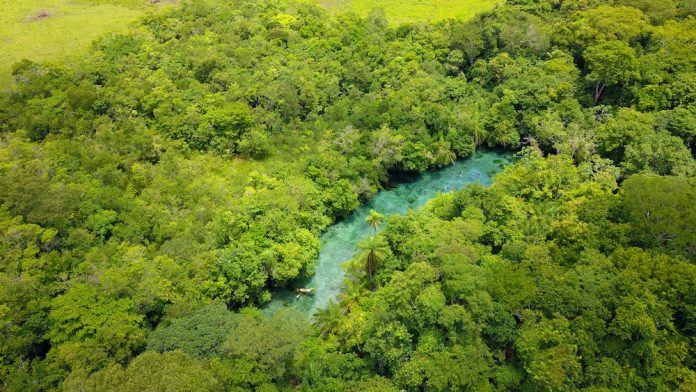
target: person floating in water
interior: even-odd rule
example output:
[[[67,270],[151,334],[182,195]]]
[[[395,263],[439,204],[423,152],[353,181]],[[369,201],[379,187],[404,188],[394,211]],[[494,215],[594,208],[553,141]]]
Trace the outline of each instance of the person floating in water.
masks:
[[[315,289],[313,288],[296,288],[295,291],[297,295],[296,298],[298,298],[302,295],[312,295],[315,293]]]

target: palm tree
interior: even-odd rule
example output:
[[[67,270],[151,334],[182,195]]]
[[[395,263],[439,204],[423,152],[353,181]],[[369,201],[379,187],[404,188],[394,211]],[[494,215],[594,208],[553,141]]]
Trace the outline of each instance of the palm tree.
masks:
[[[363,286],[359,282],[349,278],[345,280],[342,290],[338,297],[339,302],[344,308],[343,314],[348,314],[358,305],[359,301],[363,294]]]
[[[386,258],[389,247],[386,241],[383,237],[371,236],[360,243],[358,247],[362,252],[358,255],[358,259],[364,263],[365,269],[367,275],[368,285],[370,289],[374,288],[373,279],[375,271],[381,262]]]
[[[373,235],[376,235],[377,230],[380,226],[382,223],[384,219],[384,215],[379,213],[373,209],[371,209],[370,214],[365,220],[373,230]]]
[[[331,300],[325,308],[317,310],[317,311],[313,316],[313,324],[321,331],[321,335],[337,332],[336,331],[340,323],[341,318],[344,313],[338,304]]]

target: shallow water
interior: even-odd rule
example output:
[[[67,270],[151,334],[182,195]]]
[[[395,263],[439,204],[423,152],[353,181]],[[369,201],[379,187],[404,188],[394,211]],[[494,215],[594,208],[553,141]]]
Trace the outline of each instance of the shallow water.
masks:
[[[311,277],[296,281],[294,287],[316,288],[315,295],[304,295],[297,297],[293,290],[279,290],[273,293],[274,298],[266,308],[265,312],[273,312],[284,307],[291,307],[308,315],[325,306],[329,300],[336,298],[341,290],[345,275],[341,265],[352,258],[360,241],[371,234],[372,230],[365,221],[371,208],[387,216],[394,214],[404,214],[410,209],[417,209],[438,194],[461,189],[468,184],[477,183],[489,185],[493,175],[502,170],[505,164],[510,163],[510,155],[487,151],[475,153],[472,157],[456,162],[452,165],[438,170],[427,172],[409,179],[404,179],[394,188],[378,192],[370,201],[359,208],[346,218],[329,227],[321,237],[320,251],[315,267],[315,274]]]

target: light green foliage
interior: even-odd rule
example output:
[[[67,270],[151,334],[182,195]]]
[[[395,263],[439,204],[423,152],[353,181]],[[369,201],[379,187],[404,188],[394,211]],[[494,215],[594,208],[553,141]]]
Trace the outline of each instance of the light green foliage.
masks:
[[[628,173],[633,173],[645,170],[649,170],[659,174],[693,175],[694,171],[693,159],[691,153],[684,145],[683,141],[678,137],[672,136],[662,132],[652,132],[645,135],[641,135],[640,139],[634,144],[626,146],[624,158],[622,165]]]
[[[366,0],[319,0],[320,4],[334,12],[354,12],[362,16],[366,16],[375,9],[382,9],[389,20],[393,23],[412,23],[436,21],[453,18],[467,20],[482,12],[489,10],[501,2],[497,0],[438,0],[434,1],[404,0],[382,0],[377,2]]]
[[[693,328],[693,307],[686,304],[692,300],[694,266],[683,259],[692,256],[689,246],[679,247],[671,242],[642,244],[655,247],[656,253],[630,247],[652,230],[656,233],[690,232],[688,228],[668,223],[694,221],[675,198],[690,198],[689,179],[681,177],[636,176],[624,181],[622,193],[615,195],[617,170],[596,158],[577,168],[568,157],[554,156],[544,158],[527,149],[527,155],[498,176],[490,188],[476,187],[433,201],[425,210],[390,220],[380,236],[388,240],[393,259],[379,268],[384,279],[372,294],[364,292],[357,308],[350,311],[368,319],[359,333],[364,337],[358,351],[368,353],[369,363],[376,371],[392,373],[395,384],[407,390],[448,390],[452,385],[479,390],[520,387],[538,390],[572,390],[587,382],[599,388],[674,388],[687,385],[693,373],[688,367],[689,350],[684,345]],[[323,334],[328,338],[348,339],[352,318],[336,316]],[[648,207],[655,222],[645,222],[643,213]],[[582,167],[592,165],[591,172]],[[331,308],[341,310],[342,304]]]
[[[361,260],[369,284],[372,285],[372,281],[374,277],[375,272],[379,266],[388,256],[388,249],[387,244],[382,237],[377,237],[373,236],[362,241],[357,247],[362,251],[358,256],[358,260]]]
[[[680,137],[686,146],[692,149],[696,146],[696,115],[690,111],[682,107],[678,107],[672,110],[661,112],[658,114],[657,121],[658,127],[667,131],[671,134]]]
[[[659,23],[675,17],[678,13],[677,6],[677,1],[671,0],[666,0],[658,2],[647,0],[618,0],[617,4],[623,5],[639,9],[647,15],[653,23]]]
[[[331,3],[332,13],[308,1],[187,1],[146,14],[131,27],[98,38],[87,51],[72,50],[152,6],[136,0],[78,3],[48,2],[49,16],[27,21],[38,2],[21,0],[0,17],[0,42],[10,63],[41,49],[51,59],[57,47],[78,55],[68,62],[17,62],[11,92],[0,92],[0,381],[0,389],[15,390],[386,390],[693,390],[696,323],[693,213],[696,129],[696,25],[693,0],[532,0],[435,2],[383,1],[384,13],[370,11],[374,2]],[[309,320],[286,312],[267,317],[252,307],[268,303],[276,288],[300,286],[300,279],[312,274],[322,231],[332,222],[348,215],[394,178],[451,164],[482,146],[520,148],[518,161],[504,170],[488,188],[479,184],[433,199],[423,210],[386,218],[375,211],[368,220],[374,236],[361,243],[338,301]],[[466,20],[479,6],[487,12]]]
[[[376,232],[382,223],[384,219],[384,215],[383,215],[372,209],[369,215],[366,219],[366,223],[373,229],[374,234],[376,234]]]
[[[268,134],[260,130],[253,130],[242,136],[237,146],[237,149],[240,155],[254,159],[260,159],[264,158],[270,154],[271,145]]]
[[[520,164],[513,167],[505,175],[498,179],[496,186],[503,189],[509,194],[529,200],[556,200],[565,196],[566,192],[579,186],[581,179],[577,170],[567,158],[562,156],[556,156],[545,159],[531,152],[529,157],[525,158]]]
[[[694,211],[690,206],[696,196],[696,185],[693,180],[681,177],[662,177],[646,175],[635,175],[626,180],[623,186],[623,204],[637,239],[643,245],[653,247],[662,247],[675,250],[686,255],[692,259],[696,256],[694,252],[694,244],[696,240],[696,232]]]
[[[587,34],[591,38],[599,41],[616,39],[630,41],[636,38],[647,29],[648,25],[642,12],[631,4],[631,6],[625,7],[616,7],[602,6],[584,11],[579,14],[581,22],[588,32],[583,31],[582,34]]]
[[[3,11],[0,16],[0,44],[3,54],[0,64],[0,85],[6,86],[11,83],[11,68],[13,64],[25,58],[35,61],[57,61],[76,54],[84,52],[92,41],[107,32],[124,30],[146,10],[160,8],[146,2],[128,0],[86,1],[73,2],[62,0],[39,1],[35,0],[23,0],[17,1],[1,0],[0,7]],[[43,11],[46,16],[40,16]]]
[[[68,341],[80,341],[96,337],[101,331],[103,327],[118,326],[138,325],[138,317],[132,317],[128,315],[132,305],[126,300],[111,301],[98,297],[96,290],[91,285],[75,285],[65,294],[54,299],[50,317],[56,322],[56,329],[49,334],[49,338],[54,342],[58,343]],[[94,311],[91,311],[90,306],[94,306]]]
[[[366,369],[364,360],[354,353],[341,352],[336,342],[311,338],[302,343],[302,348],[295,357],[294,366],[302,372],[302,389],[310,391],[327,391],[360,390],[358,386],[362,384],[366,387],[371,381]],[[381,380],[381,390],[389,390],[390,384],[387,380]],[[375,380],[375,388],[380,384]]]
[[[598,129],[599,149],[605,154],[621,164],[625,173],[629,174],[647,170],[658,174],[667,175],[674,174],[689,175],[694,172],[694,163],[690,152],[684,144],[683,140],[657,128],[654,116],[629,109],[622,109],[615,117],[610,119]]]
[[[568,319],[560,318],[555,318],[551,320],[546,320],[536,323],[532,320],[535,316],[531,313],[523,313],[523,317],[528,318],[515,344],[523,362],[523,366],[530,376],[530,383],[536,388],[543,390],[557,390],[567,388],[579,376],[580,364],[577,354],[577,348],[573,343],[573,337],[570,331]]]
[[[69,289],[66,293],[52,299],[49,317],[52,327],[46,336],[56,348],[52,353],[58,362],[63,362],[73,369],[97,369],[107,363],[114,361],[124,362],[144,347],[145,337],[141,325],[143,317],[135,312],[132,301],[127,298],[114,299],[99,293],[94,286],[86,284],[77,284]]]
[[[596,83],[594,101],[598,102],[601,97],[605,87],[620,84],[626,84],[639,76],[638,71],[638,63],[636,59],[635,51],[628,45],[622,41],[604,41],[595,45],[588,47],[584,53],[584,58],[590,71],[587,76],[590,81]]]

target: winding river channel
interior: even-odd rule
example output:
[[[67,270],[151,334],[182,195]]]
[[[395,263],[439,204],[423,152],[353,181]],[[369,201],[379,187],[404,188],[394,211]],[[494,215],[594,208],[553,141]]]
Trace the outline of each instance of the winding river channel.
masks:
[[[315,288],[315,295],[304,295],[297,297],[293,290],[279,290],[274,293],[274,297],[267,307],[265,312],[273,312],[284,307],[291,307],[308,315],[312,315],[317,309],[325,307],[329,300],[335,299],[341,290],[345,275],[341,265],[352,258],[359,242],[370,234],[371,230],[365,222],[371,208],[387,216],[394,214],[404,214],[410,209],[417,209],[439,194],[461,189],[468,184],[478,183],[485,185],[490,184],[492,176],[501,170],[511,159],[511,155],[488,151],[478,151],[473,156],[441,169],[427,172],[410,178],[402,178],[393,188],[380,191],[367,203],[363,205],[346,218],[329,227],[321,237],[320,251],[313,276],[295,282],[296,287]]]

